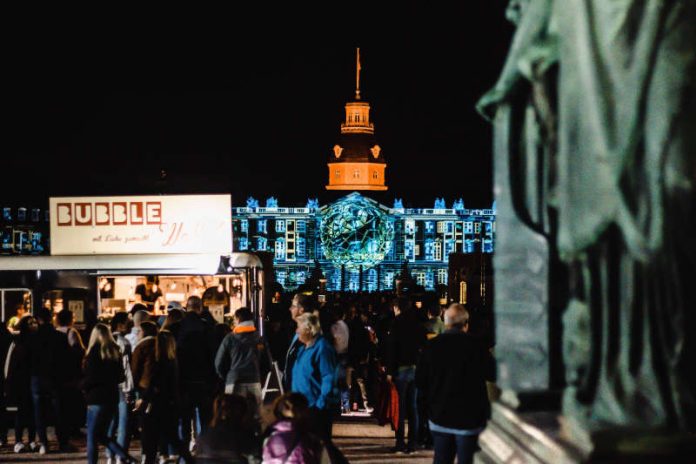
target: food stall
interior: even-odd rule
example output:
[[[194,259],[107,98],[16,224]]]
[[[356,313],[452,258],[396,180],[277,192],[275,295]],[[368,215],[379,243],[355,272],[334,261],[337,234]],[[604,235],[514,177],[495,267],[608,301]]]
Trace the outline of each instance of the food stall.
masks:
[[[220,323],[242,305],[249,307],[259,319],[263,316],[263,267],[258,257],[250,253],[231,253],[231,201],[229,195],[175,195],[169,196],[50,198],[51,256],[0,257],[0,296],[2,300],[2,320],[6,321],[13,316],[14,302],[21,300],[34,311],[43,306],[56,312],[68,307],[73,311],[76,325],[89,326],[99,319],[109,319],[116,311],[127,311],[142,299],[139,290],[147,286],[159,297],[151,305],[153,314],[165,314],[167,305],[173,301],[184,307],[189,296],[197,295]]]

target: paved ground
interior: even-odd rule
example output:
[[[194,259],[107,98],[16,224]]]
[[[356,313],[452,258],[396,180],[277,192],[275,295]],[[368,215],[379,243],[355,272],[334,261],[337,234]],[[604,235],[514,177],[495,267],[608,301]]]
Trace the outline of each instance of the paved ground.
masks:
[[[394,447],[394,433],[388,425],[381,427],[377,425],[375,419],[365,418],[343,418],[333,426],[335,441],[350,462],[387,464],[392,463],[417,463],[421,464],[432,463],[432,451],[422,450],[410,455],[396,455],[389,452],[389,448]]]
[[[387,464],[394,463],[432,463],[432,451],[422,451],[409,455],[396,455],[389,452],[389,448],[394,445],[394,435],[389,426],[379,427],[373,418],[357,416],[353,417],[344,417],[334,425],[334,432],[335,442],[344,453],[350,462]],[[85,461],[85,444],[84,440],[72,442],[78,447],[78,452],[72,453],[57,453],[57,443],[53,440],[49,445],[49,453],[41,456],[36,453],[25,452],[18,454],[12,452],[13,438],[9,444],[0,448],[0,462],[5,463],[31,462],[42,463],[81,463]],[[132,449],[133,456],[138,456],[139,445],[135,443]],[[54,435],[49,431],[49,438]],[[102,462],[105,462],[102,452]],[[8,436],[13,437],[12,432]]]

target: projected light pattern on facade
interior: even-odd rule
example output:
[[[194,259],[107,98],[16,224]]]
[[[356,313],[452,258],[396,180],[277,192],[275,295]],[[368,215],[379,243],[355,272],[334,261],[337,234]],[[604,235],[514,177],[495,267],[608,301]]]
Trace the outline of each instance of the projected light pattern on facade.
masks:
[[[325,257],[338,266],[344,266],[348,269],[368,269],[383,261],[391,248],[394,236],[394,226],[386,213],[359,194],[353,193],[331,205],[321,212],[320,219],[320,237]]]
[[[310,199],[305,206],[295,207],[282,206],[273,198],[267,199],[264,204],[250,197],[244,206],[233,207],[233,250],[238,251],[261,251],[272,253],[275,280],[288,290],[293,290],[306,282],[318,262],[327,281],[326,288],[330,290],[356,290],[375,291],[392,290],[405,260],[417,284],[429,290],[448,283],[448,261],[451,253],[492,253],[494,249],[495,223],[495,207],[480,209],[466,208],[461,198],[448,205],[443,198],[437,199],[431,207],[408,208],[401,199],[394,199],[392,207],[385,205],[358,193],[353,193],[323,206],[315,199]],[[328,257],[320,235],[324,221],[335,204],[345,203],[366,204],[383,214],[393,231],[390,247],[385,246],[383,259],[370,267],[368,262],[359,263],[353,254],[353,266],[340,265]],[[370,246],[369,241],[361,242],[364,248],[374,251],[380,249],[374,243]]]

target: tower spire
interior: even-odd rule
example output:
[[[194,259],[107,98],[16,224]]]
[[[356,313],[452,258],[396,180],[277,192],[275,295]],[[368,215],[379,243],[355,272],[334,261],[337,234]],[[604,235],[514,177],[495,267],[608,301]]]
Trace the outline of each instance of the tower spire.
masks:
[[[360,73],[361,69],[360,58],[360,49],[361,48],[357,47],[356,60],[356,89],[355,93],[356,97],[356,100],[360,100]]]
[[[361,69],[360,54],[360,48],[356,48],[356,76],[355,99],[346,103],[345,108],[345,122],[341,123],[341,134],[339,142],[334,146],[328,162],[329,174],[329,180],[326,190],[362,190],[385,191],[389,188],[385,184],[385,170],[387,165],[380,146],[376,142],[374,135],[374,125],[370,120],[370,103],[361,100],[360,91],[360,73]]]

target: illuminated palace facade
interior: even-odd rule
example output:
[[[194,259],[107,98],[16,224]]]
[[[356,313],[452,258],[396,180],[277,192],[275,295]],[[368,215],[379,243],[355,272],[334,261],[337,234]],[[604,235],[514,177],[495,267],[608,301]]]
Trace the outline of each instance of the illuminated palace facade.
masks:
[[[275,280],[287,290],[295,289],[309,278],[317,261],[321,268],[328,290],[371,291],[392,290],[405,261],[413,278],[427,290],[433,290],[440,284],[447,285],[448,273],[448,258],[450,253],[492,253],[494,248],[495,218],[495,205],[490,209],[466,209],[462,200],[457,201],[449,208],[440,200],[436,200],[433,208],[404,208],[399,199],[390,208],[358,193],[354,192],[329,205],[320,206],[315,200],[311,200],[303,207],[279,207],[276,199],[270,197],[262,207],[254,198],[247,199],[247,206],[233,208],[233,238],[235,251],[268,251],[274,255]],[[373,220],[354,228],[361,211],[371,211]]]
[[[432,208],[404,208],[401,199],[395,200],[391,208],[357,192],[385,192],[387,162],[381,147],[376,142],[369,103],[360,98],[360,53],[357,49],[355,99],[345,104],[345,120],[341,125],[340,136],[327,158],[328,176],[327,191],[346,191],[347,195],[329,204],[320,206],[316,200],[309,200],[304,207],[281,207],[273,196],[261,207],[256,199],[249,198],[245,207],[233,207],[233,250],[238,251],[265,251],[273,254],[276,281],[287,290],[292,290],[305,283],[319,264],[328,290],[369,291],[393,290],[405,264],[415,282],[430,291],[448,283],[448,260],[451,253],[492,253],[494,248],[495,206],[490,209],[466,209],[463,200],[456,201],[448,209],[443,198],[436,200]]]

